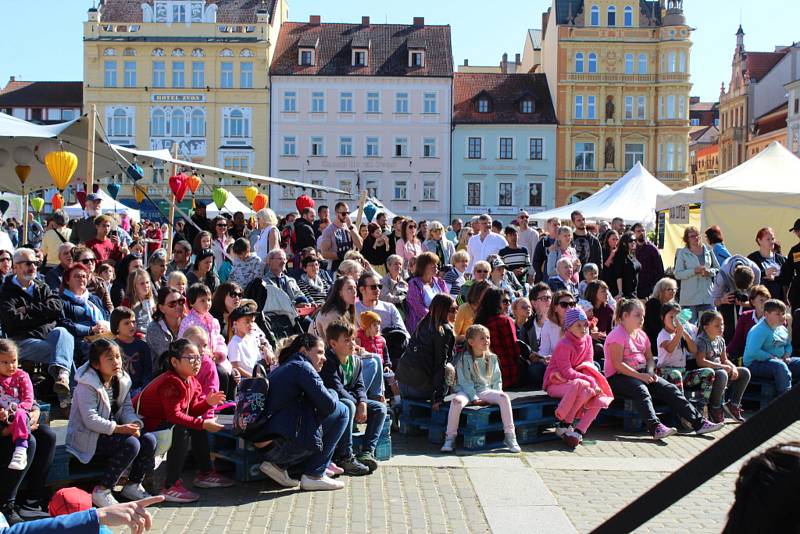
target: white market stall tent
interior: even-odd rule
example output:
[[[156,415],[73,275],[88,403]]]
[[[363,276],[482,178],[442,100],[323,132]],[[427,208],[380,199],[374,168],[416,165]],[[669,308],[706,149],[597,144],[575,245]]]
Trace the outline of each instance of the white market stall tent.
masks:
[[[103,188],[99,188],[96,194],[100,196],[102,200],[101,205],[101,211],[103,214],[122,213],[124,210],[130,218],[135,221],[140,221],[140,211],[123,204],[113,199]],[[63,208],[70,218],[81,218],[85,216],[84,210],[78,202]]]
[[[622,217],[627,225],[639,222],[651,229],[655,226],[656,218],[656,195],[672,193],[672,190],[657,179],[638,161],[631,170],[618,180],[587,198],[576,203],[551,210],[531,214],[531,218],[538,221],[543,221],[555,217],[561,220],[569,220],[572,212],[579,209],[588,220],[601,220],[610,221],[616,217]]]
[[[758,248],[754,238],[761,227],[771,226],[786,251],[796,241],[789,229],[800,214],[800,159],[779,143],[774,141],[766,149],[737,167],[708,181],[673,193],[659,195],[656,206],[659,211],[674,208],[700,205],[700,231],[712,225],[718,225],[722,230],[727,248],[733,253],[746,255]]]
[[[390,225],[392,219],[396,216],[392,211],[385,207],[385,205],[376,198],[368,196],[365,202],[364,212],[362,215],[362,223],[366,224],[370,222],[380,213],[385,213]],[[355,222],[358,215],[358,205],[349,215],[350,219]],[[372,216],[370,219],[370,213]]]
[[[231,215],[235,214],[237,212],[242,212],[246,218],[247,218],[256,213],[253,210],[240,201],[235,195],[229,194],[226,200],[225,204],[221,210],[212,202],[207,204],[206,211],[207,217],[212,218],[222,213],[227,213]]]

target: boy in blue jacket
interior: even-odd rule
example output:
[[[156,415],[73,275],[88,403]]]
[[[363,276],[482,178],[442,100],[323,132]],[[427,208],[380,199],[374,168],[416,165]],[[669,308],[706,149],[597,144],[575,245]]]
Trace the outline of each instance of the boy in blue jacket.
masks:
[[[764,378],[774,380],[777,394],[782,394],[790,390],[793,382],[797,382],[800,377],[800,358],[792,357],[792,347],[790,335],[785,325],[786,304],[776,299],[771,299],[764,304],[764,316],[748,333],[743,357],[745,366],[749,368],[754,378]]]
[[[385,404],[368,398],[362,374],[362,365],[361,358],[355,354],[355,328],[351,323],[336,321],[327,326],[326,333],[329,347],[326,353],[326,360],[320,374],[326,387],[336,392],[340,401],[348,407],[350,414],[349,425],[342,437],[334,454],[334,462],[349,476],[361,476],[374,472],[379,466],[374,454],[383,427],[387,409]],[[366,422],[365,441],[368,445],[355,457],[353,453],[352,438],[354,420],[356,424]]]

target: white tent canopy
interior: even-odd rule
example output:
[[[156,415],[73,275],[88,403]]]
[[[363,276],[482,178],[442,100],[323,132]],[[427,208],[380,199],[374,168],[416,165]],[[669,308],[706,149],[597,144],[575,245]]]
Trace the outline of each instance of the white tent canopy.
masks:
[[[573,211],[578,210],[582,212],[587,219],[609,221],[616,217],[622,217],[627,224],[640,222],[649,228],[653,227],[656,219],[655,208],[657,195],[671,193],[672,190],[649,173],[638,161],[635,166],[621,178],[609,186],[602,189],[591,196],[579,202],[551,210],[532,214],[531,219],[543,221],[553,217],[557,217],[562,220],[568,220]]]
[[[243,203],[234,195],[229,193],[225,204],[221,210],[212,202],[207,205],[206,211],[207,217],[211,218],[215,217],[221,213],[227,213],[232,215],[238,212],[242,212],[246,219],[255,213],[252,209]]]
[[[101,205],[101,211],[103,214],[127,212],[128,216],[135,221],[140,221],[140,211],[127,206],[115,200],[101,188],[95,193],[100,196],[102,200]],[[84,217],[84,211],[79,202],[69,206],[64,206],[64,210],[70,218],[80,218]]]
[[[377,216],[378,213],[385,213],[388,221],[391,221],[396,215],[377,199],[373,197],[368,197],[365,202],[365,213],[362,214],[362,223],[369,223],[369,221],[366,213],[368,205],[373,205],[376,210],[373,219]],[[356,208],[351,212],[349,216],[354,222],[358,214],[358,207],[356,204]]]

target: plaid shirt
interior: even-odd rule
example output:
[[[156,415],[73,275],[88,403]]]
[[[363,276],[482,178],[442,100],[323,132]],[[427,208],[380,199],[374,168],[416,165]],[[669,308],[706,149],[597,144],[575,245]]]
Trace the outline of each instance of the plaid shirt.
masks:
[[[513,319],[506,315],[496,315],[488,319],[486,326],[490,332],[490,348],[493,353],[497,355],[501,371],[503,387],[508,388],[516,385],[521,381],[519,363],[520,350],[517,341],[516,328]]]

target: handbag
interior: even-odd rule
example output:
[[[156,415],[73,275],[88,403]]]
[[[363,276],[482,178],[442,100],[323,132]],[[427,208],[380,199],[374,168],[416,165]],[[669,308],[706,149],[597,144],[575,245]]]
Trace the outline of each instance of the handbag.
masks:
[[[242,378],[236,390],[233,426],[233,434],[238,437],[251,440],[257,436],[264,436],[266,427],[269,420],[267,412],[267,401],[269,389],[269,382],[266,376],[266,371],[262,365],[258,364],[254,367],[252,378]]]

